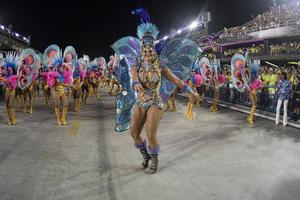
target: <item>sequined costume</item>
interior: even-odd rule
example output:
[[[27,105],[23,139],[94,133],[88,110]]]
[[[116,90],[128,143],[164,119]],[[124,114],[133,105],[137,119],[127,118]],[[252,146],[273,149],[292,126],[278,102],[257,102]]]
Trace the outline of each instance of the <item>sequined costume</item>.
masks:
[[[89,92],[94,94],[94,95],[98,100],[100,97],[99,89],[100,79],[102,75],[102,70],[103,66],[105,69],[106,63],[105,58],[101,57],[99,58],[95,58],[91,63],[90,69],[86,72],[88,72],[87,75],[89,79]]]
[[[86,72],[85,77],[82,82],[82,86],[81,87],[82,91],[81,98],[81,102],[84,104],[86,104],[87,99],[89,95],[89,78],[88,76],[90,72],[91,68],[90,60],[89,56],[85,55],[84,54],[83,60],[83,64]]]
[[[55,91],[54,99],[55,111],[57,123],[59,125],[66,125],[67,123],[66,116],[67,118],[68,105],[68,101],[65,92],[66,87],[70,87],[73,82],[73,74],[72,70],[74,67],[77,57],[75,49],[73,47],[69,46],[65,48],[63,55],[60,48],[56,45],[49,45],[44,52],[44,65],[46,65],[48,69],[47,76],[47,85]],[[62,110],[62,114],[60,114],[60,103],[63,106]]]
[[[182,89],[192,97],[197,96],[181,79],[187,79],[193,63],[200,54],[202,52],[195,43],[188,39],[184,38],[180,38],[169,41],[162,50],[160,54],[156,50],[155,45],[155,41],[159,32],[158,27],[147,21],[139,25],[137,29],[138,38],[129,36],[122,38],[114,43],[112,47],[117,55],[124,58],[120,62],[123,69],[127,67],[127,70],[123,70],[117,77],[122,77],[122,74],[128,78],[120,79],[123,91],[116,97],[116,131],[123,131],[129,128],[136,147],[142,155],[144,160],[142,164],[142,169],[150,168],[150,173],[156,173],[158,166],[158,156],[160,149],[156,136],[158,125],[161,115],[161,110],[176,86]],[[144,124],[143,119],[145,119],[147,126],[147,136],[149,145],[147,149],[146,140],[141,139],[141,131]],[[152,118],[155,121],[148,121]],[[129,98],[125,97],[130,94]],[[131,95],[136,93],[138,95]]]
[[[1,73],[0,81],[3,85],[4,83],[6,87],[6,103],[8,118],[8,125],[12,125],[16,124],[16,116],[13,108],[13,104],[14,100],[16,87],[17,87],[18,79],[17,73],[19,61],[19,54],[15,52],[7,52],[4,60],[0,61],[1,66],[1,70],[0,75]]]
[[[80,98],[82,95],[82,89],[81,87],[85,79],[86,73],[86,63],[84,59],[85,58],[80,58],[79,60],[75,62],[73,72],[73,77],[72,94],[74,102],[74,110],[75,112],[79,112],[80,110]]]
[[[152,106],[161,109],[163,108],[164,104],[159,92],[160,80],[160,73],[161,72],[156,69],[161,69],[162,70],[167,68],[160,63],[159,61],[153,64],[148,62],[143,61],[140,56],[137,60],[136,64],[132,67],[137,70],[139,80],[142,85],[144,89],[144,92],[136,94],[138,95],[137,101],[137,105],[139,105],[146,111]],[[158,65],[156,66],[153,65]]]

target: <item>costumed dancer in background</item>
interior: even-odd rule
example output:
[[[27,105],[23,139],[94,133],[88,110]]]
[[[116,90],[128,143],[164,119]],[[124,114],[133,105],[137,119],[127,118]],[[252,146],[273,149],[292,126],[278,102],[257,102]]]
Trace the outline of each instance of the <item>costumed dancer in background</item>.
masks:
[[[256,111],[257,94],[257,90],[263,87],[263,82],[259,79],[260,61],[258,60],[251,61],[248,55],[248,53],[247,52],[245,56],[244,56],[240,54],[236,54],[232,57],[231,62],[232,83],[235,88],[239,91],[241,92],[245,92],[245,91],[249,92],[249,97],[251,101],[251,108],[250,113],[247,118],[247,121],[251,126],[254,122],[254,115]]]
[[[211,63],[212,68],[213,86],[212,84],[213,92],[213,97],[212,104],[210,108],[210,111],[214,112],[218,111],[217,105],[220,94],[220,87],[225,83],[226,79],[225,75],[223,74],[222,73],[220,61],[219,59],[214,58],[212,62]]]
[[[64,51],[63,56],[60,48],[56,45],[51,45],[44,51],[44,61],[46,66],[48,66],[47,81],[47,85],[53,89],[54,91],[53,97],[54,99],[55,112],[58,125],[66,125],[67,123],[66,116],[67,118],[68,105],[68,101],[67,97],[65,93],[65,88],[71,86],[73,82],[73,75],[72,70],[76,61],[77,57],[75,49],[69,45]],[[61,116],[60,114],[60,103],[63,107]]]
[[[226,79],[224,74],[221,74],[222,70],[221,69],[220,60],[215,58],[214,59],[210,61],[208,58],[204,57],[200,59],[199,64],[199,65],[204,82],[207,86],[212,88],[213,92],[213,95],[212,104],[210,108],[210,111],[214,112],[218,111],[217,104],[219,97],[219,88],[224,84]]]
[[[47,66],[43,65],[39,70],[38,77],[39,83],[38,83],[39,85],[42,89],[45,99],[45,104],[48,105],[49,105],[50,98],[51,94],[51,88],[49,87],[47,87]]]
[[[72,94],[74,102],[74,111],[76,112],[80,112],[80,98],[82,95],[82,89],[81,87],[85,79],[86,73],[86,67],[85,62],[83,58],[81,58],[77,61],[76,61],[74,66],[73,73],[73,77]]]
[[[89,85],[89,89],[90,95],[92,92],[97,99],[101,98],[100,97],[99,90],[99,80],[100,76],[99,71],[99,59],[101,58],[95,58],[91,63],[91,67],[89,71],[88,69]]]
[[[206,77],[203,77],[201,71],[200,62],[199,57],[194,64],[194,68],[196,71],[196,77],[198,84],[196,84],[196,89],[199,95],[199,100],[196,105],[199,106],[201,105],[199,104],[205,101],[205,98],[206,88],[208,84],[207,85],[207,81],[205,82],[204,78]]]
[[[36,88],[37,81],[36,81],[40,64],[41,64],[41,60],[39,56],[35,53],[33,49],[27,49],[23,50],[20,56],[20,61],[17,74],[18,74],[18,87],[22,90],[23,100],[23,112],[26,113],[27,109],[27,96],[29,99],[29,113],[32,114],[33,110],[33,102],[35,98]]]
[[[110,87],[111,77],[110,78],[111,75],[109,70],[107,66],[106,72],[105,70],[105,74],[104,81],[105,79],[104,86],[105,87]]]
[[[209,59],[206,57],[202,57],[198,62],[200,70],[196,69],[199,71],[200,71],[203,79],[203,84],[208,88],[212,88],[213,86],[213,79],[212,74],[213,74],[211,65]]]
[[[196,92],[197,91],[197,87],[201,87],[201,86],[203,82],[202,76],[200,74],[196,74],[196,69],[192,69],[191,75],[190,76],[188,80],[187,79],[187,83],[192,89],[192,90]],[[192,119],[196,116],[195,115],[193,111],[194,107],[194,103],[188,102],[187,105],[187,110],[186,114],[185,114],[188,119]],[[200,99],[200,97],[199,99],[196,103],[198,106]]]
[[[116,80],[115,67],[116,59],[118,59],[114,57],[116,56],[110,56],[110,61],[109,61],[107,66],[108,68],[109,74],[110,72],[111,82],[111,88],[109,94],[110,95],[112,95],[113,89],[116,84],[117,88],[114,93],[115,94],[119,92],[120,90],[120,85],[117,79]]]
[[[104,78],[107,67],[107,63],[105,58],[104,57],[100,57],[95,61],[97,61],[98,69],[97,87],[98,92],[98,96],[100,97],[100,93],[99,86],[102,85],[103,79]]]
[[[170,97],[166,103],[165,106],[164,111],[176,112],[175,96],[176,92],[176,87],[173,92],[172,92]]]
[[[22,109],[24,108],[24,103],[23,92],[21,88],[17,85],[16,89],[15,90],[15,96],[16,102],[19,108]]]
[[[17,86],[18,78],[17,73],[19,62],[19,54],[16,52],[7,52],[5,57],[4,62],[0,63],[1,64],[3,64],[3,67],[1,67],[1,73],[2,75],[0,79],[0,82],[4,83],[6,87],[6,103],[8,118],[8,125],[12,125],[16,124],[16,117],[15,113],[13,109],[13,104],[15,95],[15,91]]]
[[[99,71],[100,87],[101,88],[105,87],[106,83],[106,79],[107,67],[109,66],[106,66],[106,62],[105,60],[105,64],[100,65]]]
[[[201,74],[195,72],[194,78],[195,80],[195,86],[196,90],[199,95],[200,98],[199,99],[196,103],[197,108],[198,107],[200,106],[200,102],[203,101],[202,92],[203,94],[202,89],[203,82],[204,82],[202,77]]]
[[[85,104],[86,104],[87,99],[89,95],[89,79],[88,75],[90,74],[91,68],[90,64],[90,60],[89,56],[85,55],[84,54],[83,60],[86,71],[86,75],[84,79],[81,88],[82,86],[82,97],[81,95],[82,103]]]
[[[6,71],[5,68],[5,66],[4,57],[2,53],[0,53],[0,84],[3,94],[5,94],[5,89],[6,91],[5,85],[5,81],[4,83]]]
[[[146,169],[149,165],[151,159],[150,170],[151,174],[156,173],[158,166],[158,156],[160,149],[159,143],[157,139],[157,131],[161,116],[161,112],[165,102],[166,102],[176,86],[183,90],[187,94],[191,100],[198,98],[198,95],[180,79],[187,79],[191,69],[191,65],[200,54],[200,50],[195,43],[188,39],[175,39],[169,42],[162,50],[159,57],[154,45],[159,31],[157,27],[151,23],[145,22],[138,26],[137,33],[139,39],[130,36],[122,38],[113,44],[112,47],[117,55],[124,56],[130,71],[130,76],[129,84],[132,79],[132,87],[128,88],[129,92],[123,90],[127,88],[122,82],[123,91],[116,96],[116,131],[122,131],[127,130],[131,125],[131,135],[134,141],[136,147],[142,155],[144,160],[141,168]],[[146,140],[141,137],[141,131],[146,123],[147,136],[149,145],[147,150]],[[136,101],[132,98],[126,98],[127,94],[132,94],[132,88],[137,95]],[[131,110],[135,102],[132,117],[131,119]],[[190,51],[183,51],[188,48]]]

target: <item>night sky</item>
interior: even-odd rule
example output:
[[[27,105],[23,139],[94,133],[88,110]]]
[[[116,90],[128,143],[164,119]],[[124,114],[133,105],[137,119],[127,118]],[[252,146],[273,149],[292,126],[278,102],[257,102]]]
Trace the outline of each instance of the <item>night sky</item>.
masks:
[[[230,27],[242,24],[250,20],[252,15],[256,15],[265,11],[272,5],[272,0],[159,0],[123,0],[117,1],[113,0],[107,1],[102,0],[97,3],[87,0],[36,1],[24,1],[9,0],[1,1],[0,12],[0,24],[8,25],[12,24],[15,31],[26,36],[31,34],[31,46],[36,49],[43,52],[46,47],[53,43],[58,44],[62,49],[68,45],[74,46],[80,56],[84,53],[90,55],[91,58],[102,56],[107,57],[114,52],[109,48],[113,42],[122,37],[128,35],[136,35],[136,28],[139,23],[139,17],[131,14],[131,10],[137,7],[142,6],[149,10],[151,21],[159,27],[161,32],[160,37],[162,37],[169,32],[171,28],[177,29],[186,26],[197,17],[200,12],[204,10],[211,11],[213,20],[210,26],[212,32],[216,32],[226,27]]]

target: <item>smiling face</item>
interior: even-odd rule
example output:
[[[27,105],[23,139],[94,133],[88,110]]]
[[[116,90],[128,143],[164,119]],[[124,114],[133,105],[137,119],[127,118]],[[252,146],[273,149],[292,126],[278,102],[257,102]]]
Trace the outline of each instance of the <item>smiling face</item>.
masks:
[[[154,46],[150,45],[144,45],[142,48],[142,55],[144,60],[148,62],[154,61],[157,56],[156,50],[155,50]]]

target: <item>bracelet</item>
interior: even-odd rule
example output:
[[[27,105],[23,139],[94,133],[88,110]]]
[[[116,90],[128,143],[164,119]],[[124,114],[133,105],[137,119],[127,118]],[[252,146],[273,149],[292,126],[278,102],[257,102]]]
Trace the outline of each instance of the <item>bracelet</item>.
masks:
[[[183,91],[184,92],[190,94],[194,93],[193,92],[193,90],[186,84],[184,84]]]
[[[141,83],[138,81],[132,81],[132,86],[134,89],[135,85],[136,85]]]

